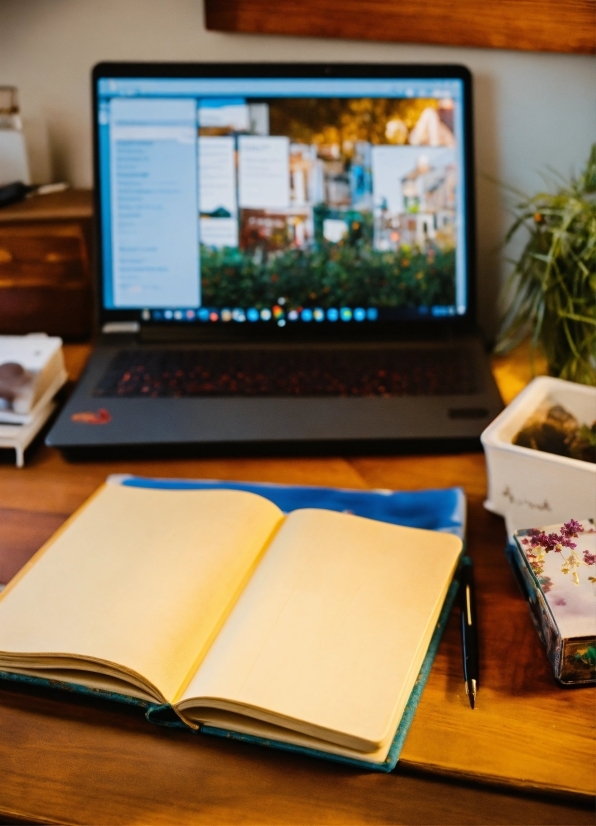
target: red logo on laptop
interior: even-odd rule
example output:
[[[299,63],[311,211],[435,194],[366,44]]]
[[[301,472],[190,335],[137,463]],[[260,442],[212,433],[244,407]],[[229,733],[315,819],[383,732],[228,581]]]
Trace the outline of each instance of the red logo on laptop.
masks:
[[[108,410],[104,408],[101,408],[95,412],[88,411],[76,413],[71,415],[71,420],[75,422],[96,425],[102,425],[107,424],[112,421],[112,417]]]

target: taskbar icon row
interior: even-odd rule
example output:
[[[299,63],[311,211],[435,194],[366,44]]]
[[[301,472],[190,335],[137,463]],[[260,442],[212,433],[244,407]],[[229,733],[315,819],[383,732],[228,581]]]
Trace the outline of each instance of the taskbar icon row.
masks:
[[[371,307],[365,308],[361,307],[351,308],[345,307],[324,309],[319,307],[287,309],[280,305],[276,305],[271,308],[224,308],[220,309],[204,307],[196,309],[146,309],[141,312],[142,321],[189,322],[235,322],[239,323],[272,322],[284,327],[287,322],[347,322],[352,321],[361,322],[378,320],[378,309]]]

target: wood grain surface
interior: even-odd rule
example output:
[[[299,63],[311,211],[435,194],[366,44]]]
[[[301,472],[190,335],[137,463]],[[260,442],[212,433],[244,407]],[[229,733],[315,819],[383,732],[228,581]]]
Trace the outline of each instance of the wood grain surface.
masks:
[[[127,472],[151,476],[245,480],[297,484],[337,485],[358,489],[382,487],[401,489],[462,485],[469,503],[468,550],[476,561],[482,658],[478,708],[470,711],[463,688],[457,611],[451,618],[395,773],[376,775],[259,748],[150,726],[138,713],[112,704],[30,689],[0,688],[0,820],[58,823],[510,823],[593,823],[594,761],[594,688],[564,689],[557,687],[503,554],[505,534],[501,519],[483,510],[486,480],[482,453],[415,457],[304,458],[151,460],[68,464],[55,452],[38,444],[29,454],[26,468],[18,471],[3,459],[0,465],[0,558],[17,561],[35,550],[110,473]],[[514,360],[501,360],[496,371],[505,397],[513,392],[521,372]],[[79,373],[89,348],[70,346],[66,352],[71,374]]]
[[[232,32],[293,35],[462,46],[469,46],[540,51],[594,53],[596,44],[595,12],[596,3],[592,0],[464,0],[455,3],[447,0],[305,0],[205,0],[205,20],[207,29]]]
[[[92,324],[92,288],[90,263],[92,252],[92,193],[88,190],[68,190],[60,193],[34,196],[0,210],[0,334],[23,334],[43,330],[49,334],[72,339],[88,339]]]
[[[36,195],[14,204],[0,209],[0,224],[22,222],[60,221],[74,219],[91,219],[93,214],[92,191],[87,189],[75,190],[68,189],[62,192],[58,192],[45,195]]]

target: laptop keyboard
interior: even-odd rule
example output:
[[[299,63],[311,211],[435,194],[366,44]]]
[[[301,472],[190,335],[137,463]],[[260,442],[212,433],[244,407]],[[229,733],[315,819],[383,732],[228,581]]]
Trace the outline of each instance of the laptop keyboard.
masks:
[[[374,349],[270,349],[250,348],[237,350],[215,349],[148,349],[122,350],[117,353],[93,392],[97,397],[162,398],[248,396],[318,397],[323,396],[350,397],[372,397],[470,394],[477,389],[473,361],[469,351],[458,348],[432,349],[415,348],[401,349],[381,347]]]

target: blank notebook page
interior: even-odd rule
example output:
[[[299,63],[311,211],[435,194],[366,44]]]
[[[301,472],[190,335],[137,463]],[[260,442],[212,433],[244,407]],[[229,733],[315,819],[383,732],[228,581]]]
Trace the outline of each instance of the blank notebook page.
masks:
[[[147,490],[107,484],[51,540],[21,579],[9,585],[0,600],[0,653],[59,654],[93,658],[113,663],[139,674],[151,682],[168,701],[173,699],[218,629],[253,568],[283,513],[266,499],[250,493],[216,490],[192,491]]]
[[[181,700],[182,709],[201,702],[188,703],[189,698],[221,698],[233,705],[268,711],[285,720],[288,726],[315,736],[331,732],[329,739],[341,745],[371,751],[386,743],[392,737],[421,665],[461,550],[461,539],[451,535],[396,526],[359,517],[316,509],[295,511],[285,521]]]

